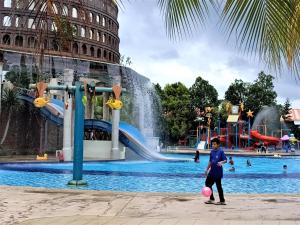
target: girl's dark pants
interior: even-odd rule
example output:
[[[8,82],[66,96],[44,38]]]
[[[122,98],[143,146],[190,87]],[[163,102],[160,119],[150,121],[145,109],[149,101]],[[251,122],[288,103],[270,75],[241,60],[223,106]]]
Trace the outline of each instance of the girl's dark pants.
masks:
[[[212,177],[208,176],[207,177],[205,183],[206,186],[212,189],[213,184],[216,183],[217,188],[220,200],[220,202],[225,202],[222,186],[221,182],[221,178],[216,179]],[[215,200],[213,193],[213,191],[210,197],[210,200]]]

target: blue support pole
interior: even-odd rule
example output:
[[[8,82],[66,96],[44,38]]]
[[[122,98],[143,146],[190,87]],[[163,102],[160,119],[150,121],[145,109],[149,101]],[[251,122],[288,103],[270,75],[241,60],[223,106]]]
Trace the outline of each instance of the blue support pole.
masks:
[[[74,135],[74,149],[73,170],[73,180],[69,181],[68,185],[87,185],[86,181],[82,180],[83,158],[83,150],[84,128],[84,108],[82,100],[82,96],[83,96],[81,89],[81,84],[80,82],[76,82],[75,87],[76,85],[75,92],[75,114]]]

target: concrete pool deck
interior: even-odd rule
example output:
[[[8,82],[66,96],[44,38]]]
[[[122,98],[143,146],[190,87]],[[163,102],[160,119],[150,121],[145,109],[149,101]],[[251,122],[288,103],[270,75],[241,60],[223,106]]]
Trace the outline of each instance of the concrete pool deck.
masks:
[[[97,191],[52,189],[25,187],[5,186],[0,186],[0,224],[7,225],[17,224],[22,225],[96,225],[105,224],[109,225],[128,224],[132,225],[139,224],[143,225],[150,224],[171,225],[175,224],[182,225],[247,225],[264,225],[268,224],[277,225],[300,225],[300,195],[296,194],[282,194],[278,195],[272,194],[255,195],[251,194],[247,195],[224,195],[228,204],[224,206],[212,205],[207,205],[203,203],[206,199],[199,194],[155,193],[140,193]]]
[[[299,151],[295,152],[288,152],[290,153],[281,152],[259,153],[255,151],[250,151],[244,150],[238,149],[240,150],[225,150],[225,154],[227,155],[238,156],[247,156],[256,157],[254,156],[263,157],[274,157],[274,155],[278,156],[279,155],[283,157],[286,156],[300,156],[300,152]],[[58,162],[58,161],[55,156],[56,155],[48,155],[48,160],[42,161],[37,161],[36,159],[36,155],[14,155],[10,156],[0,156],[0,163],[13,162]],[[195,154],[196,149],[174,149],[170,150],[164,149],[160,152],[163,153],[168,153],[173,154],[171,153],[180,154],[191,154],[191,155]],[[210,150],[199,150],[200,154],[203,155],[208,155],[210,152]],[[85,160],[88,161],[94,161],[92,160]],[[98,160],[96,161],[100,161],[102,160]]]

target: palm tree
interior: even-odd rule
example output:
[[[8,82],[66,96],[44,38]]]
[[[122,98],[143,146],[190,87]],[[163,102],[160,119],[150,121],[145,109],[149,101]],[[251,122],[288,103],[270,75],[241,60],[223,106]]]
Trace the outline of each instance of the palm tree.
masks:
[[[29,10],[30,15],[34,16],[32,24],[38,32],[37,33],[37,45],[35,53],[36,59],[36,67],[38,74],[37,81],[46,80],[47,77],[43,77],[43,65],[45,52],[48,48],[45,45],[44,41],[52,35],[55,34],[56,40],[56,44],[60,45],[59,51],[64,48],[69,48],[72,40],[73,40],[75,28],[70,21],[70,17],[66,16],[67,12],[65,8],[62,9],[62,14],[59,13],[58,8],[58,4],[53,0],[38,0],[40,1],[32,0],[18,0],[18,7],[23,10]],[[49,26],[46,24],[49,22],[49,18],[51,18],[51,30],[49,30]],[[79,15],[82,17],[84,12],[79,11]],[[68,0],[63,0],[67,5],[69,2]],[[82,0],[78,0],[78,4],[82,4]]]
[[[224,25],[227,38],[234,36],[240,50],[253,56],[257,56],[260,60],[264,60],[268,66],[278,71],[287,66],[290,70],[300,78],[299,69],[300,64],[299,55],[300,33],[300,0],[294,0],[214,0],[157,0],[158,5],[162,12],[165,20],[165,24],[167,32],[171,38],[181,38],[189,35],[197,29],[204,26],[209,15],[218,16],[220,21],[220,25]],[[24,3],[24,8],[33,8],[37,15],[52,16],[56,25],[58,37],[62,38],[62,42],[69,42],[72,38],[72,28],[67,18],[56,13],[57,9],[54,0],[41,0],[37,5],[35,0],[18,0]],[[123,0],[112,0],[122,7]],[[38,24],[43,22],[43,19],[39,19]],[[44,30],[40,33],[47,33],[48,31]],[[40,53],[42,55],[42,49]]]
[[[171,38],[181,38],[189,35],[198,28],[204,25],[209,15],[211,14],[219,16],[220,25],[224,25],[227,38],[234,36],[240,50],[253,56],[257,56],[260,60],[264,60],[268,66],[278,71],[287,66],[299,79],[299,71],[300,17],[300,0],[228,0],[224,1],[212,0],[158,0],[158,4],[164,16],[167,32]]]
[[[22,104],[21,103],[17,97],[18,96],[18,92],[14,89],[7,88],[3,90],[2,100],[2,103],[4,110],[8,112],[8,116],[5,128],[4,133],[1,140],[0,144],[2,145],[4,142],[7,136],[8,131],[11,119],[11,117],[12,113],[19,110]]]

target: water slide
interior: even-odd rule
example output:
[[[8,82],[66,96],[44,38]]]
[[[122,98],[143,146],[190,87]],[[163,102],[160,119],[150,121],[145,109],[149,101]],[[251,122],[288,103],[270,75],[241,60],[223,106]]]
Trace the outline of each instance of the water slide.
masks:
[[[40,109],[40,113],[44,116],[49,120],[57,125],[62,126],[63,124],[63,102],[60,101],[55,99],[52,99],[50,103],[47,104],[47,106]],[[34,99],[35,98],[30,96],[21,94],[17,97],[22,100],[30,103],[33,104]],[[57,103],[60,102],[62,103]]]
[[[198,142],[197,146],[197,150],[204,150],[206,146],[206,141],[201,141],[199,142]]]
[[[250,133],[252,138],[254,138],[264,142],[267,142],[265,143],[269,145],[272,144],[277,145],[279,143],[280,139],[272,136],[268,136],[260,134],[257,130],[251,130]]]
[[[119,140],[123,145],[127,147],[140,157],[152,161],[166,161],[164,160],[173,161],[188,161],[187,159],[181,160],[183,159],[166,157],[152,150],[147,146],[147,142],[145,138],[138,129],[124,122],[120,122],[119,127]],[[47,119],[56,124],[62,126],[63,124],[63,114],[64,108],[63,110],[64,105],[62,101],[54,99],[51,99],[51,102],[47,104],[47,106],[40,109],[41,114],[43,114]],[[103,120],[97,120],[89,119],[85,121],[85,128],[98,129],[106,131],[111,133],[112,127],[111,123]],[[33,103],[34,98],[30,96],[24,95],[20,95],[19,98],[27,102]]]
[[[220,142],[222,143],[226,143],[226,139],[227,135],[221,135],[219,136],[214,136],[209,139],[213,140],[215,138],[219,138]]]

